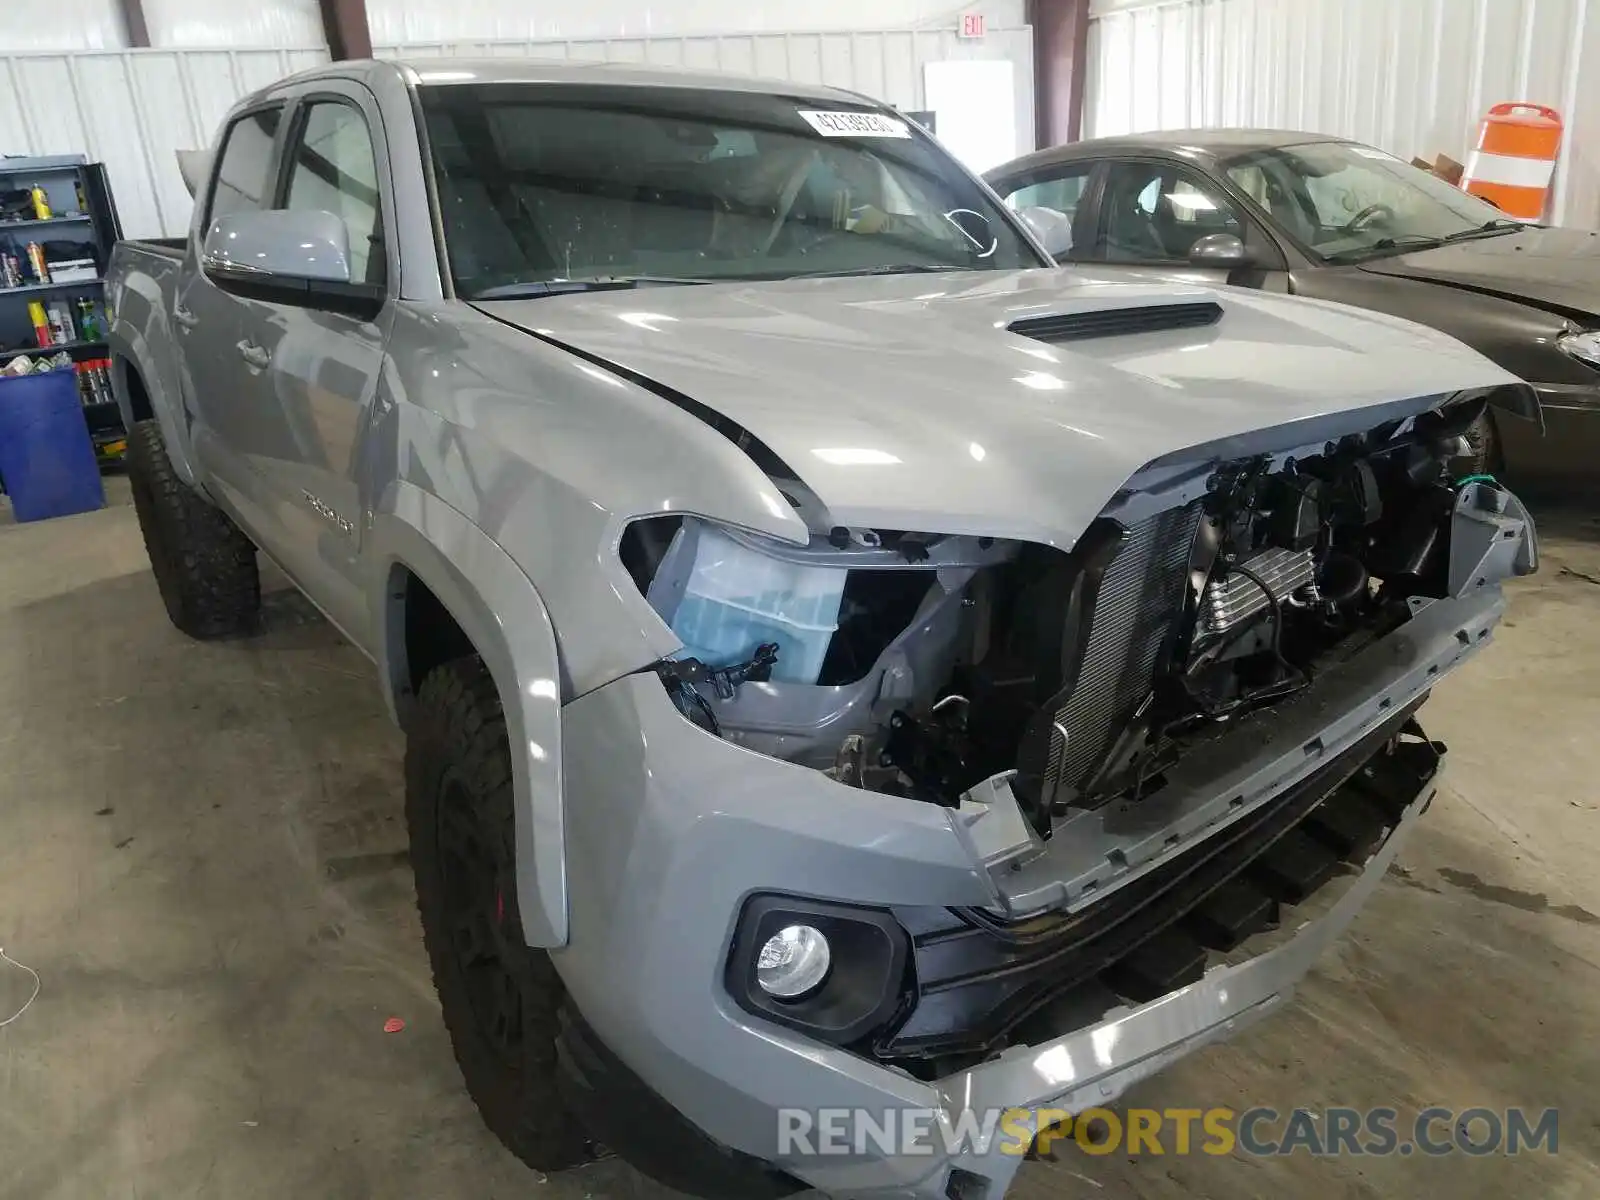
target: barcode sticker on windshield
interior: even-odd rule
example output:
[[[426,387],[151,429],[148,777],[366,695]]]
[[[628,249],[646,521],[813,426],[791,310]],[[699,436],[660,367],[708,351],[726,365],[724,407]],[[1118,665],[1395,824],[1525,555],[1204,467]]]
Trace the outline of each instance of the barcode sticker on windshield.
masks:
[[[805,120],[820,134],[827,137],[883,137],[908,138],[910,134],[906,122],[876,112],[798,110],[798,115]]]

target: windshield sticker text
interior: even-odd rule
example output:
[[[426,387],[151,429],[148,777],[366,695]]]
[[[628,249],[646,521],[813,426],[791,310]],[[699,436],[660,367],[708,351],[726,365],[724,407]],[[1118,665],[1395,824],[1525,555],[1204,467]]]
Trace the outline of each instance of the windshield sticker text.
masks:
[[[798,110],[798,115],[805,120],[820,134],[827,137],[883,137],[908,138],[910,134],[907,124],[903,121],[878,113],[869,112]]]

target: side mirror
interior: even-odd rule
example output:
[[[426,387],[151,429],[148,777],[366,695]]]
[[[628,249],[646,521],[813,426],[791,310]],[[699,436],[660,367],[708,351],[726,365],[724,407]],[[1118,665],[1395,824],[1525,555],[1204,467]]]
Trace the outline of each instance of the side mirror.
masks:
[[[201,254],[201,269],[216,286],[233,294],[296,306],[335,310],[370,318],[382,306],[384,288],[352,280],[349,256],[349,233],[344,221],[333,213],[320,210],[245,210],[218,217],[206,233]]]
[[[1042,206],[1031,206],[1018,210],[1017,216],[1029,229],[1052,257],[1058,262],[1073,249],[1072,220],[1067,215],[1057,210]]]
[[[1253,260],[1250,251],[1239,237],[1230,233],[1214,233],[1199,238],[1190,246],[1189,261],[1193,266],[1223,268],[1249,265]]]

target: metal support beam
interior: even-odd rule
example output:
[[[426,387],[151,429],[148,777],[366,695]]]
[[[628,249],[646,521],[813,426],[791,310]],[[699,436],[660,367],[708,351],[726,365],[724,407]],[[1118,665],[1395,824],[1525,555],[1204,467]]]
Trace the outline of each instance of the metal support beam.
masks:
[[[1090,0],[1028,0],[1028,16],[1034,39],[1037,138],[1041,148],[1081,139],[1087,69],[1087,48]]]
[[[143,8],[142,0],[118,0],[129,48],[148,48],[151,44],[146,20]]]
[[[319,0],[325,38],[333,60],[372,58],[372,47],[365,0]]]

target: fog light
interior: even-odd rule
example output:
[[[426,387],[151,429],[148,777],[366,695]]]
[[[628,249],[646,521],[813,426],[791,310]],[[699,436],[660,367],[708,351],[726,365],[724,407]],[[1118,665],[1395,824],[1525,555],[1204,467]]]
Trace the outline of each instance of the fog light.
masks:
[[[827,938],[817,929],[809,925],[791,925],[783,928],[764,943],[759,953],[756,966],[757,983],[765,993],[779,998],[793,999],[808,993],[821,983],[829,970],[831,956]]]

